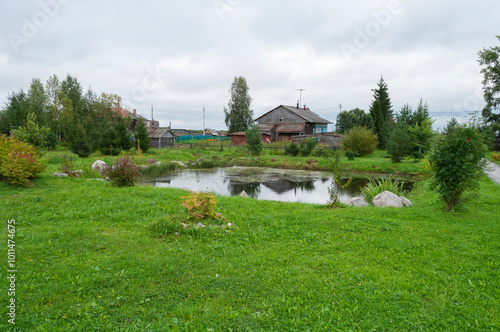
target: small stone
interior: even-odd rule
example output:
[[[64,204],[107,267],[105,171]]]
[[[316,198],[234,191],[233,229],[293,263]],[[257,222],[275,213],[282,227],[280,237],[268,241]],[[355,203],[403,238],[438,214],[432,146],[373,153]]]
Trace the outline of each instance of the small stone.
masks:
[[[365,198],[358,197],[354,197],[348,200],[347,199],[346,205],[350,206],[361,207],[365,207],[370,205],[363,199]]]
[[[158,161],[159,162],[156,162],[152,165],[156,166],[160,166],[162,163]]]
[[[241,197],[249,197],[247,193],[244,191],[243,191],[238,195]]]
[[[55,172],[53,175],[53,176],[60,177],[68,177],[68,174],[66,173]]]

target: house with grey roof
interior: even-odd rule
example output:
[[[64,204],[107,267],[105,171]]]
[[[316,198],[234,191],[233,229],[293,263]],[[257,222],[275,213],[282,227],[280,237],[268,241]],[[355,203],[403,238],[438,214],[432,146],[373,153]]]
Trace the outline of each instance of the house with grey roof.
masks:
[[[293,136],[302,135],[309,135],[326,132],[327,130],[327,125],[333,123],[328,120],[322,118],[304,105],[304,107],[297,107],[281,105],[255,119],[259,126],[260,131],[264,133],[269,134],[274,141],[291,141]]]

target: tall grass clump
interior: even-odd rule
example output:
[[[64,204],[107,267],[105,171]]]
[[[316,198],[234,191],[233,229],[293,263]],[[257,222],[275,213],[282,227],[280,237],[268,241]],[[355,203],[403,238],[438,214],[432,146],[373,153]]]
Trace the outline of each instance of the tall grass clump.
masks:
[[[378,180],[371,179],[370,177],[369,182],[365,187],[361,188],[361,192],[363,196],[368,203],[371,203],[374,197],[381,193],[385,191],[389,191],[399,196],[407,196],[407,192],[403,188],[403,182],[396,179],[392,179],[392,176]]]
[[[159,177],[170,174],[171,173],[175,170],[175,164],[173,163],[162,163],[158,165],[154,164],[140,170],[142,176],[149,177]]]

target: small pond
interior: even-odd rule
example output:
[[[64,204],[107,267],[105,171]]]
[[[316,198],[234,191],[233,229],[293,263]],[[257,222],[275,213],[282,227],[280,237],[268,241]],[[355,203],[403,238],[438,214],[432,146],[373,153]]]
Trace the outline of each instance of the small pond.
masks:
[[[329,200],[328,191],[332,178],[331,173],[324,172],[253,167],[231,167],[225,168],[179,171],[169,176],[156,179],[153,185],[159,187],[168,187],[181,188],[196,191],[210,192],[226,196],[239,195],[243,190],[251,197],[261,200],[269,200],[325,204]],[[341,201],[345,203],[350,197],[360,196],[360,189],[369,182],[368,177],[355,177],[349,186],[341,191]],[[413,184],[410,179],[405,179],[405,189],[410,190]]]

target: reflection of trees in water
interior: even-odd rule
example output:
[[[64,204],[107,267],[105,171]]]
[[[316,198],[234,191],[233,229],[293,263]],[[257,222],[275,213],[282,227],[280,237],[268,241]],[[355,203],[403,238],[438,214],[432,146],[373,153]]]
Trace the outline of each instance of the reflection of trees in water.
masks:
[[[281,179],[277,181],[268,182],[264,182],[263,185],[270,189],[274,192],[280,194],[292,190],[300,189],[309,192],[315,191],[314,180],[300,181],[292,181],[284,179]]]
[[[250,197],[257,198],[257,197],[260,192],[260,183],[245,183],[237,182],[229,180],[228,188],[230,193],[232,196],[237,195],[238,195],[243,191],[245,191]]]

